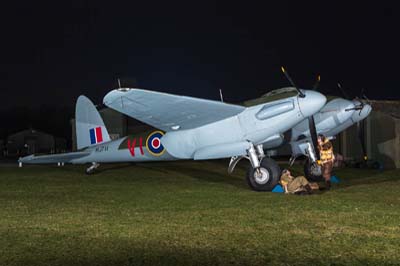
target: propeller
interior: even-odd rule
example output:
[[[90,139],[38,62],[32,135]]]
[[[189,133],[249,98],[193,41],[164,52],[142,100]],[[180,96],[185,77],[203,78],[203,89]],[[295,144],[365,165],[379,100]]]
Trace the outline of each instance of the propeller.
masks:
[[[358,135],[361,145],[362,150],[363,160],[367,162],[368,158],[365,145],[365,120],[361,120],[363,121],[358,121],[357,124]],[[364,93],[364,88],[363,88],[360,93],[360,97],[357,99],[359,100],[361,104],[360,105],[361,108],[359,114],[361,115],[362,108],[363,108],[365,104],[371,105],[371,103],[370,101]]]
[[[359,104],[352,108],[345,109],[345,111],[357,110],[361,112],[359,112],[360,115],[363,108],[365,105],[366,104],[370,104],[370,100],[366,97],[364,93],[364,89],[362,89],[360,95],[360,97],[356,96],[354,100],[356,100],[360,103]],[[345,99],[350,100],[352,100],[351,99],[343,88],[340,83],[337,83],[338,87],[342,93]]]
[[[337,83],[337,85],[345,99],[350,100],[351,100],[351,99],[344,89],[342,87],[340,83]]]
[[[295,84],[283,66],[282,65],[281,69],[284,74],[293,87],[295,87],[295,88],[298,92],[299,93],[299,97],[304,98],[305,96],[305,95]]]
[[[367,104],[371,105],[371,101],[369,99],[364,93],[365,89],[364,91],[364,88],[362,89],[360,94],[361,98],[365,100]]]
[[[361,112],[365,104],[357,97],[354,99],[358,101],[361,103],[352,108],[348,108],[344,110],[346,111],[358,110],[360,111],[359,114],[361,114]]]
[[[357,123],[361,125],[360,126],[359,136],[362,148],[363,156],[363,160],[367,162],[368,158],[365,145],[365,119]],[[372,106],[372,104],[368,97],[364,94],[365,89],[362,89],[361,94],[361,98],[365,101],[361,101],[363,105],[367,104],[371,106]],[[361,111],[360,109],[360,113],[361,115]]]
[[[321,78],[319,74],[317,77],[316,83],[315,81],[313,88],[314,91],[318,91]]]
[[[312,141],[316,155],[317,160],[320,160],[320,153],[318,147],[318,141],[317,132],[313,115],[312,115],[308,117],[308,121],[310,133]],[[282,65],[281,69],[284,74],[293,87],[297,88],[296,89],[299,93],[299,97],[303,97],[302,98],[306,97],[306,96],[295,84],[288,73]],[[320,75],[318,75],[317,80],[313,87],[313,90],[317,90],[319,86],[320,80]]]
[[[357,135],[361,145],[362,151],[363,160],[367,162],[368,159],[366,151],[365,138],[365,122],[366,121],[362,120],[357,122]],[[367,104],[371,105],[370,101],[364,93],[365,89],[362,89],[360,93],[360,97],[355,97],[355,99],[360,103],[353,108],[350,108],[344,110],[346,111],[355,110],[359,110],[359,114],[361,114],[361,112],[365,105]],[[346,99],[350,100],[350,98],[343,88],[342,87],[340,83],[338,83],[338,86],[342,93]]]
[[[368,158],[365,145],[365,124],[364,120],[357,122],[357,128],[358,136],[361,146],[362,150],[363,160],[366,161],[368,160]]]
[[[312,142],[316,155],[317,160],[320,160],[320,154],[318,146],[318,139],[317,134],[314,117],[312,116],[311,115],[308,119],[310,134]]]

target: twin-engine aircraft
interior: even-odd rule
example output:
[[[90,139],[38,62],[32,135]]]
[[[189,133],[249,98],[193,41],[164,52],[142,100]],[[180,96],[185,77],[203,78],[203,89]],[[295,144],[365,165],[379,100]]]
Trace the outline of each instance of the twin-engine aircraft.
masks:
[[[79,96],[76,105],[76,122],[77,152],[38,156],[32,155],[20,158],[19,163],[45,164],[52,163],[92,164],[85,172],[91,173],[102,163],[160,161],[169,161],[183,159],[206,160],[210,159],[231,158],[228,171],[232,172],[238,161],[244,158],[251,162],[246,177],[249,186],[255,191],[270,191],[277,185],[281,171],[277,163],[265,155],[264,150],[276,148],[288,140],[292,146],[293,158],[305,153],[310,159],[308,165],[314,165],[318,154],[312,140],[316,139],[316,133],[337,134],[340,125],[344,129],[354,122],[353,117],[356,107],[354,103],[343,99],[332,101],[325,105],[327,97],[314,90],[304,90],[294,86],[287,90],[292,91],[291,96],[274,100],[259,98],[257,103],[247,107],[216,101],[157,92],[134,88],[119,88],[111,91],[105,96],[103,101],[106,106],[160,130],[135,136],[128,136],[115,140],[111,140],[101,117],[93,103],[86,96]],[[360,113],[370,113],[363,108]],[[284,138],[289,134],[290,138]]]

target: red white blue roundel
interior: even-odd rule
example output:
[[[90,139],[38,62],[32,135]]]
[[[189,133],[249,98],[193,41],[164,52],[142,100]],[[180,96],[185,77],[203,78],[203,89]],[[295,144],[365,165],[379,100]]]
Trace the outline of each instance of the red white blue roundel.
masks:
[[[165,150],[161,143],[161,139],[164,134],[163,132],[159,131],[154,131],[156,132],[152,132],[148,137],[146,141],[146,147],[150,154],[151,154],[155,156],[159,156],[163,154]]]

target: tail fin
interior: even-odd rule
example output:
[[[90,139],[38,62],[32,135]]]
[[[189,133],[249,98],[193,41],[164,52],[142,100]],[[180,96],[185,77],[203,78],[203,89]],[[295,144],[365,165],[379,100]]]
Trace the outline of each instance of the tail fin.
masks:
[[[77,150],[94,145],[105,142],[110,141],[110,138],[108,132],[100,115],[93,103],[85,96],[81,95],[77,100],[76,105],[75,115],[77,146]]]

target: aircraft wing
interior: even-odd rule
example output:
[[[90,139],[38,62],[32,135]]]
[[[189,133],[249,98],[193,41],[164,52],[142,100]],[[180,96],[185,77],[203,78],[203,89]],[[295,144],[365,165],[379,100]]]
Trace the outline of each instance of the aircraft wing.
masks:
[[[23,163],[32,164],[48,164],[62,162],[66,163],[70,163],[72,160],[84,157],[90,154],[90,152],[72,152],[68,153],[53,154],[47,155],[41,155],[37,156],[33,155],[26,156],[22,158],[19,159],[19,162]]]
[[[104,98],[104,104],[108,107],[161,130],[166,131],[181,129],[191,129],[224,119],[240,113],[246,108],[242,106],[229,104],[217,101],[202,99],[191,97],[174,95],[170,94],[144,90],[140,89],[117,89],[108,93]]]

